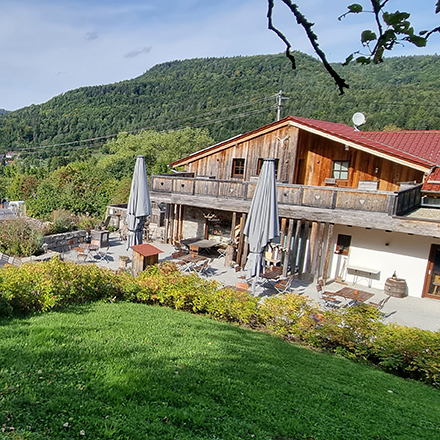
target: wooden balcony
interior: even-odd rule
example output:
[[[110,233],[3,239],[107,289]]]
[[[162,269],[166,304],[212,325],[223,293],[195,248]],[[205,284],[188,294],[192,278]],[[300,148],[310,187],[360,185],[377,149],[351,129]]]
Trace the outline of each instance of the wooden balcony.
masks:
[[[439,225],[423,225],[400,216],[420,205],[420,185],[398,192],[392,192],[333,187],[315,187],[282,183],[277,183],[277,189],[279,216],[287,218],[303,218],[311,220],[411,233],[436,236],[440,235]],[[151,199],[157,202],[173,203],[210,209],[215,209],[247,213],[258,181],[220,180],[171,175],[152,175],[150,182]]]
[[[413,208],[420,204],[420,186],[398,192],[370,191],[346,188],[328,187],[315,187],[277,183],[278,204],[282,204],[312,207],[323,209],[342,209],[386,213],[390,215],[400,214]],[[199,178],[183,177],[172,175],[153,175],[151,179],[150,186],[152,192],[185,196],[195,196],[212,197],[216,199],[239,199],[243,201],[250,201],[253,196],[257,181],[219,180],[215,180],[207,178]]]

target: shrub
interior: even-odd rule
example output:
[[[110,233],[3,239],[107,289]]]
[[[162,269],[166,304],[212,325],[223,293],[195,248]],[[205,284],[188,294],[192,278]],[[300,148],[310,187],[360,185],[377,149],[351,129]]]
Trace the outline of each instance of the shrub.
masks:
[[[337,309],[324,312],[321,324],[317,330],[317,337],[321,347],[337,351],[339,353],[352,358],[360,358],[367,359],[370,355],[371,347],[378,333],[382,329],[383,325],[380,321],[380,313],[376,308],[363,304],[342,309]]]
[[[268,298],[259,308],[259,318],[262,323],[278,335],[291,337],[301,340],[311,340],[317,323],[317,317],[319,310],[316,304],[308,298],[295,293],[288,293],[281,296],[276,296]]]
[[[41,248],[43,233],[41,229],[34,227],[24,219],[20,218],[19,219],[0,222],[0,251],[12,256],[25,257],[36,254]]]
[[[440,332],[436,333],[415,328],[404,327],[393,324],[382,327],[374,340],[371,349],[372,359],[387,371],[404,377],[408,377],[426,382],[433,386],[440,387]]]

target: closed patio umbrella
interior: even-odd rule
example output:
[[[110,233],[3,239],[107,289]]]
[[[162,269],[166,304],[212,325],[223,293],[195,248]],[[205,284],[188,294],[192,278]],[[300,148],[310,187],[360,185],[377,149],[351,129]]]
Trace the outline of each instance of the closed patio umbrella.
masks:
[[[263,252],[268,243],[280,234],[279,225],[278,210],[276,190],[275,169],[275,159],[264,159],[246,223],[244,229],[245,240],[249,245],[249,255],[245,267],[245,269],[250,277],[254,277],[252,292],[255,295],[256,282],[259,275],[260,275],[263,262]]]
[[[132,182],[128,205],[127,208],[127,223],[129,231],[127,237],[127,242],[126,249],[128,250],[131,246],[143,243],[142,242],[143,236],[143,229],[148,216],[151,215],[152,211],[149,193],[147,175],[144,156],[137,156]]]

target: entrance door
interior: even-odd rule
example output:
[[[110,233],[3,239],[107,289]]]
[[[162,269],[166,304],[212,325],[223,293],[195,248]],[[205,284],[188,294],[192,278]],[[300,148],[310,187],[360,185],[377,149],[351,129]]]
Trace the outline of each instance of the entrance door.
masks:
[[[425,280],[425,284],[423,294],[424,297],[428,297],[440,299],[440,245],[436,245],[432,244],[427,269]]]

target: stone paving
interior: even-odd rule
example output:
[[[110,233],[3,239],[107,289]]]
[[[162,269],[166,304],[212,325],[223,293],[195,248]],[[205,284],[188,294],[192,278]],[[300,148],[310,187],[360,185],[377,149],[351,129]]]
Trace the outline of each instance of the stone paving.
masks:
[[[428,298],[416,298],[412,297],[400,298],[391,297],[382,310],[384,316],[383,321],[387,323],[396,323],[400,325],[410,326],[433,331],[440,331],[440,300]],[[94,264],[116,270],[120,267],[119,256],[128,256],[131,262],[133,251],[126,249],[126,242],[120,241],[118,233],[111,233],[109,240],[110,247],[106,260],[100,261],[91,255],[84,264]],[[237,282],[244,281],[240,277],[244,275],[241,271],[237,273],[232,267],[225,267],[224,263],[225,259],[216,257],[212,261],[209,278],[216,280],[224,285],[235,286]],[[360,290],[370,292],[375,295],[369,301],[378,302],[385,297],[384,291],[367,287],[363,285],[342,284],[335,282],[325,286],[324,291],[335,292],[346,286]],[[306,283],[295,279],[291,285],[292,291],[309,296],[312,300],[321,301],[315,283]],[[150,243],[163,251],[159,256],[159,261],[171,260],[171,254],[175,251],[174,246],[158,241]],[[262,299],[277,294],[276,290],[267,283],[263,285],[258,283],[255,295]],[[76,251],[71,251],[63,254],[62,259],[76,261]],[[127,268],[131,268],[130,262]]]

